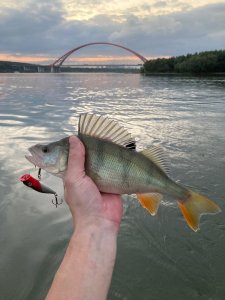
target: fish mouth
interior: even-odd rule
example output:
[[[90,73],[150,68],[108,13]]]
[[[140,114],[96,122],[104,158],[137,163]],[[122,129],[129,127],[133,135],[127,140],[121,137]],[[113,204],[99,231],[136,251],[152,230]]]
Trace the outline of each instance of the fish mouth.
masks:
[[[42,158],[32,147],[27,150],[31,153],[27,155],[25,155],[25,157],[30,163],[31,163],[40,168],[44,168],[42,161]]]

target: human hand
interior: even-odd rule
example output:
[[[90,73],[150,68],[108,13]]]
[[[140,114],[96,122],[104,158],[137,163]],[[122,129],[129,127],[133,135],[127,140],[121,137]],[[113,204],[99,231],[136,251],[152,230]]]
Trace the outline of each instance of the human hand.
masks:
[[[118,231],[122,216],[122,201],[120,195],[112,194],[100,193],[97,187],[90,177],[85,174],[84,164],[85,158],[85,149],[81,141],[76,136],[71,136],[69,140],[70,144],[68,163],[68,168],[64,180],[65,194],[65,198],[73,217],[74,223],[77,226],[85,227],[90,225],[105,226],[111,226],[117,231]]]
[[[85,148],[77,137],[73,136],[69,138],[70,145],[68,163],[68,168],[64,179],[65,193],[65,198],[72,214],[75,230],[71,238],[63,260],[56,274],[46,299],[50,300],[75,299],[79,300],[84,299],[92,300],[93,299],[106,300],[110,284],[116,257],[117,241],[117,235],[122,216],[122,201],[120,195],[100,193],[96,185],[85,173],[84,165],[85,157]]]

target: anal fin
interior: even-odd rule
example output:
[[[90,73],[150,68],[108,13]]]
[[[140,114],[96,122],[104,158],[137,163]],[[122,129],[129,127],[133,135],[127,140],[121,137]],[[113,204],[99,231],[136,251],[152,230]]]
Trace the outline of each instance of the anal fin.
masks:
[[[160,204],[161,198],[162,200],[162,195],[158,193],[146,193],[144,194],[137,194],[137,197],[139,201],[144,208],[148,210],[148,211],[152,216],[156,215],[157,212]]]

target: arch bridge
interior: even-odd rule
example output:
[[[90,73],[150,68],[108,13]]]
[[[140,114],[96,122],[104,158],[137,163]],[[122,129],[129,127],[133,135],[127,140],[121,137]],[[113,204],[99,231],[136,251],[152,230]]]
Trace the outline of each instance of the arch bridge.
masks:
[[[139,58],[143,63],[147,62],[147,59],[143,56],[135,51],[129,48],[114,43],[106,42],[94,42],[90,43],[84,44],[71,50],[67,52],[56,60],[51,65],[51,71],[54,72],[54,70],[60,68],[66,59],[72,54],[82,48],[87,47],[93,45],[109,45],[124,49],[125,50],[133,54]]]

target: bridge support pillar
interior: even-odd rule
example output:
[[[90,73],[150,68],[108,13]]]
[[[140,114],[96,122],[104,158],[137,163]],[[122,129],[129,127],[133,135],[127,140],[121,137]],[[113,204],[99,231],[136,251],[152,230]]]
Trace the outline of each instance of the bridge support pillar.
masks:
[[[56,66],[53,66],[52,64],[51,69],[51,73],[56,73],[60,72],[60,67]]]

